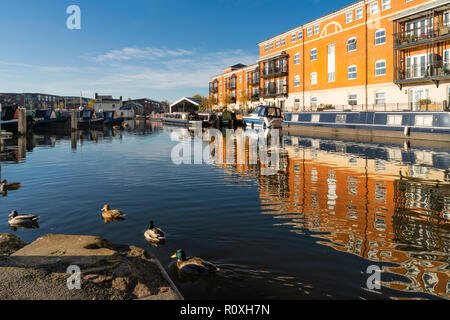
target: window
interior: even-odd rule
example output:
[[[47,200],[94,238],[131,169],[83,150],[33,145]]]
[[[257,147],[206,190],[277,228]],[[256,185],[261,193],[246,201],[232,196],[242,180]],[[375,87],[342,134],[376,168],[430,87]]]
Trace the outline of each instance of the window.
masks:
[[[246,75],[246,81],[248,84],[249,80],[249,72],[247,72]]]
[[[386,102],[386,92],[382,91],[377,91],[375,94],[375,104],[378,105],[384,105]]]
[[[350,38],[347,42],[347,50],[348,52],[355,51],[357,47],[356,40],[356,38]]]
[[[391,0],[382,0],[381,10],[383,11],[387,10],[391,8]]]
[[[380,60],[375,63],[375,75],[377,76],[386,75],[386,61],[384,60]]]
[[[353,65],[348,67],[348,80],[352,80],[357,78],[357,66],[355,65]]]
[[[443,24],[446,26],[450,26],[450,11],[448,11],[444,13],[443,20]]]
[[[281,45],[284,46],[285,46],[286,42],[285,44],[285,39],[284,37],[281,41]]]
[[[363,8],[359,8],[355,10],[355,20],[358,20],[363,18]]]
[[[317,60],[317,49],[315,48],[311,50],[310,55],[311,59],[310,60],[312,61]]]
[[[320,114],[313,114],[311,118],[311,122],[320,122]],[[317,106],[317,97],[311,97],[311,106],[312,108],[316,108]]]
[[[298,75],[296,75],[294,79],[294,86],[296,87],[300,86],[300,76]]]
[[[375,32],[375,45],[378,45],[386,43],[386,33],[385,29],[380,29]]]
[[[296,40],[296,34],[292,34],[291,37],[291,42],[295,42]]]
[[[277,40],[276,43],[276,48],[279,48],[280,46],[280,40]]]
[[[348,96],[348,105],[352,106],[357,105],[357,94],[355,93],[350,93]]]
[[[415,118],[415,126],[426,126],[431,127],[433,124],[433,115],[416,115]]]
[[[307,30],[307,35],[308,37],[312,36],[312,27],[309,27]]]
[[[294,102],[294,108],[299,108],[300,106],[300,99],[295,99]],[[296,119],[295,121],[299,121],[298,120],[298,114],[297,116],[297,120]],[[292,118],[292,121],[294,121],[294,118],[293,120]]]
[[[316,26],[314,26],[314,33],[315,35],[319,34],[320,30],[320,26],[318,25]]]
[[[294,64],[296,65],[300,64],[300,55],[298,52],[296,55],[295,53],[294,60]]]
[[[346,119],[347,115],[343,115],[339,114],[337,115],[336,116],[336,123],[346,123]]]
[[[402,115],[388,115],[387,120],[387,125],[401,126],[402,124]]]
[[[240,74],[239,78],[239,82],[241,85],[242,81],[242,76]]]
[[[303,32],[301,31],[300,30],[297,34],[297,39],[300,40],[303,38]]]
[[[335,59],[335,45],[333,44],[329,45],[328,45],[327,49],[328,67],[327,65],[328,73],[328,82],[334,82],[335,80],[335,70],[336,72],[335,64],[336,66]]]
[[[242,90],[239,90],[239,97],[242,97]]]
[[[265,45],[265,51],[268,52],[269,48],[269,46],[267,45]]]
[[[270,50],[273,50],[274,46],[273,47],[273,43],[270,43]]]
[[[317,72],[312,72],[314,73],[311,73],[310,77],[310,81],[311,85],[316,85],[317,83]]]
[[[353,12],[350,12],[346,13],[346,23],[349,23],[353,21]]]
[[[371,3],[370,6],[370,14],[373,15],[378,13],[379,12],[378,1]]]

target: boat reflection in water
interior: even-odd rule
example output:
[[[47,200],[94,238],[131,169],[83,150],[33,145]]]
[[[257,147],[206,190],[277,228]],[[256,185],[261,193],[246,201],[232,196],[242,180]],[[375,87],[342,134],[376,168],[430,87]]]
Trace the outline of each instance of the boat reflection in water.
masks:
[[[250,176],[256,178],[260,187],[260,200],[264,209],[263,214],[273,215],[277,226],[289,227],[291,231],[300,235],[313,235],[319,244],[350,254],[362,257],[374,265],[379,264],[382,269],[382,287],[404,292],[430,294],[444,298],[450,298],[450,279],[449,275],[450,247],[450,155],[448,150],[403,147],[399,146],[317,139],[306,137],[283,135],[281,141],[278,172],[272,175],[261,174],[263,167],[259,164],[249,164],[249,149],[247,144],[244,164],[239,164],[235,143],[234,155],[235,163],[226,165],[224,160],[216,165],[228,171],[230,182],[237,174],[243,182]],[[224,138],[223,154],[227,152],[226,143]]]

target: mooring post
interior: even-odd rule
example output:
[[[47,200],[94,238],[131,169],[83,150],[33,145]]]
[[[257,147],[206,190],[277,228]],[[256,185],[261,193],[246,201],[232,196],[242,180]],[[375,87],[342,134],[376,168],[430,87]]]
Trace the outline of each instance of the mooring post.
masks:
[[[24,108],[19,108],[18,115],[18,131],[19,135],[26,135],[27,131],[27,124],[26,109]]]
[[[78,121],[77,116],[77,112],[76,110],[72,110],[71,113],[71,130],[73,131],[77,131],[77,127]]]
[[[18,137],[18,156],[19,160],[21,160],[26,159],[27,143],[27,139],[26,135],[23,135]]]

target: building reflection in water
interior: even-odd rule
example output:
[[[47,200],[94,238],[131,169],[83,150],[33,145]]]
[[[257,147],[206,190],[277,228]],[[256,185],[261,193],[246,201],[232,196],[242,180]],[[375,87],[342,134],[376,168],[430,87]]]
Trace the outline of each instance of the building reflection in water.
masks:
[[[279,159],[279,171],[271,175],[261,174],[263,168],[260,163],[249,164],[249,149],[247,140],[245,162],[238,161],[235,142],[234,164],[228,165],[220,163],[215,165],[243,178],[249,175],[258,180],[263,214],[269,214],[280,220],[279,225],[289,226],[291,231],[299,234],[312,233],[318,238],[318,243],[339,251],[357,255],[371,261],[389,263],[382,271],[406,277],[407,281],[392,280],[381,284],[395,290],[427,293],[450,299],[450,258],[450,185],[444,183],[449,181],[450,154],[443,150],[406,149],[399,146],[386,146],[373,144],[314,139],[303,137],[283,136]],[[223,144],[224,158],[228,157],[225,138]],[[441,181],[439,186],[435,180]]]

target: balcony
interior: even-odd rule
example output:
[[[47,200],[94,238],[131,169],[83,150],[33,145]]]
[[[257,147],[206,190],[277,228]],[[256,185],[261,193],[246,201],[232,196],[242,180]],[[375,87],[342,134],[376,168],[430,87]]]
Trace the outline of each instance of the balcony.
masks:
[[[256,93],[251,96],[251,101],[259,101],[260,96],[259,93]]]
[[[400,32],[394,34],[394,49],[403,49],[426,44],[430,41],[440,41],[450,39],[450,23],[442,23],[440,24],[435,24],[430,27],[425,26],[407,30]]]
[[[280,86],[272,85],[267,86],[269,87],[264,88],[263,93],[261,96],[261,97],[266,98],[272,97],[283,96],[287,95],[287,85]]]
[[[263,74],[262,77],[265,78],[270,77],[285,76],[288,74],[288,70],[287,65],[283,65],[285,66],[277,67],[272,67],[266,68],[263,70]]]
[[[430,64],[413,64],[409,66],[397,68],[395,73],[396,77],[394,82],[398,84],[407,83],[414,83],[427,81],[431,81],[435,82],[441,80],[450,79],[450,61]]]
[[[255,86],[253,85],[258,85],[260,84],[260,80],[259,77],[255,77],[250,80],[250,85]]]
[[[210,93],[218,93],[218,85],[216,84],[210,84]]]

